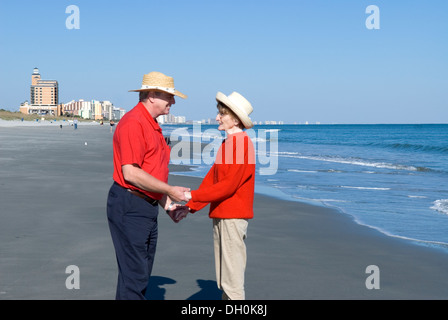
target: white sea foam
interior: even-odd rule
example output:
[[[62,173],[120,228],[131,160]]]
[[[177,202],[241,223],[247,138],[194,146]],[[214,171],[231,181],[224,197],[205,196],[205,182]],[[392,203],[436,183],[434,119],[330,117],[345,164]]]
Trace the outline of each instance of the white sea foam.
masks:
[[[334,206],[333,203],[345,203],[350,201],[336,199],[324,198],[309,198],[296,195],[293,195],[292,198],[298,200],[296,201],[304,202],[309,204],[322,206],[334,208],[340,210],[340,206]]]
[[[391,190],[390,188],[374,187],[366,187],[350,186],[339,186],[342,188],[354,189],[365,190],[385,190],[383,191]]]
[[[435,204],[431,207],[430,208],[432,209],[448,215],[448,199],[440,199],[442,200],[437,200],[432,203]]]
[[[337,163],[354,165],[370,167],[398,170],[419,171],[418,167],[406,165],[394,164],[383,162],[378,162],[361,159],[355,158],[348,158],[325,156],[306,156],[296,152],[277,152],[276,155],[286,157],[292,158],[312,160],[317,161],[321,161]]]
[[[267,140],[263,138],[257,137],[251,137],[251,139],[253,143],[258,142],[266,142],[271,140]]]
[[[317,171],[305,170],[293,169],[289,169],[286,171],[290,172],[305,173],[317,173]]]

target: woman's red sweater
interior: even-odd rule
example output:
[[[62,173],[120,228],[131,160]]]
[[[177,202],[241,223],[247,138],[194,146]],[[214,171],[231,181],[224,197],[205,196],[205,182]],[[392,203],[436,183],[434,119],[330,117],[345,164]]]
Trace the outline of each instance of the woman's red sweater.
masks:
[[[230,134],[219,148],[215,162],[203,180],[199,188],[191,192],[192,199],[186,205],[190,208],[190,212],[194,212],[200,210],[210,203],[209,218],[234,219],[253,219],[253,208],[255,173],[255,154],[253,144],[246,132],[238,132],[240,133]]]

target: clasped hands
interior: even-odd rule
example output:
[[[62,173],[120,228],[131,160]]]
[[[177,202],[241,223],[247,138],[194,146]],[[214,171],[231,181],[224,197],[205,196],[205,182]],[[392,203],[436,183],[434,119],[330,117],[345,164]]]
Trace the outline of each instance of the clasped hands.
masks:
[[[176,223],[183,219],[187,216],[190,211],[188,207],[181,203],[175,203],[178,202],[183,202],[191,200],[191,193],[189,188],[178,187],[174,187],[175,191],[170,195],[167,196],[167,200],[164,208],[172,220]]]

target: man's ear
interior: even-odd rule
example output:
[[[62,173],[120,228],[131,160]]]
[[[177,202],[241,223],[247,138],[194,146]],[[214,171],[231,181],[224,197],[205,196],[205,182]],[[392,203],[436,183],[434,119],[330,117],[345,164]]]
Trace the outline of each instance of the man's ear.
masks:
[[[149,92],[147,98],[150,102],[154,102],[155,94],[153,92]]]

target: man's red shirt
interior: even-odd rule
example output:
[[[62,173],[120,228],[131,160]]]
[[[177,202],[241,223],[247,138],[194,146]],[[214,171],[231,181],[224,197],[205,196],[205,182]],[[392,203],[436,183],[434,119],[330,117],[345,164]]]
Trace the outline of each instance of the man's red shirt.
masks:
[[[136,164],[147,173],[164,182],[168,182],[168,177],[169,171],[168,167],[170,156],[170,148],[166,143],[160,127],[156,120],[154,120],[144,105],[140,102],[131,111],[127,112],[119,122],[116,128],[113,139],[113,151],[114,169],[113,180],[123,187],[139,191],[155,199],[160,200],[164,194],[145,191],[138,188],[130,184],[124,179],[121,166],[129,164]]]

